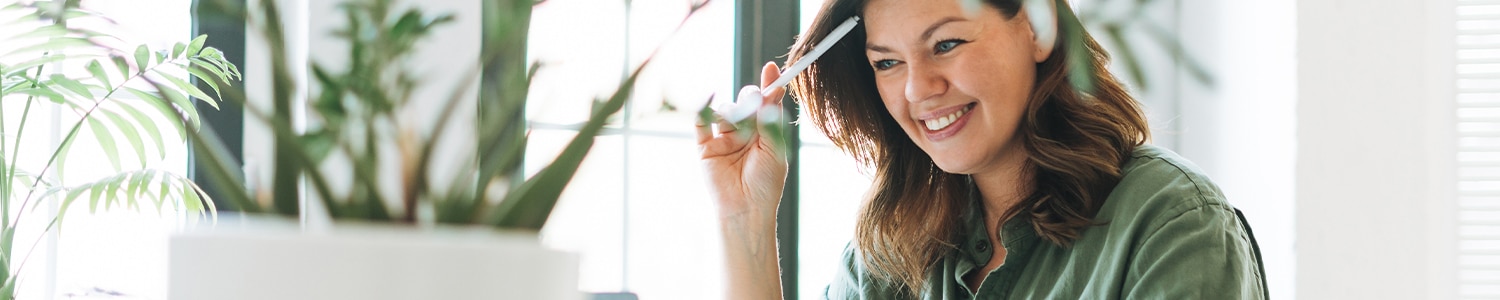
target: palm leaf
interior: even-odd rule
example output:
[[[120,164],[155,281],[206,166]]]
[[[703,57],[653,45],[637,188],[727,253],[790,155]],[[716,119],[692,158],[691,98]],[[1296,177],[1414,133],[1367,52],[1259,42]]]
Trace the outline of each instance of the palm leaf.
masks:
[[[109,78],[105,73],[102,66],[98,60],[93,60],[86,65],[86,69],[93,75],[95,79],[99,81],[103,86],[107,87],[111,87],[112,85]]]
[[[642,71],[650,61],[649,57],[621,83],[610,99],[593,112],[589,119],[554,161],[506,195],[497,208],[492,222],[495,226],[510,228],[521,228],[539,230],[544,225],[563,190],[575,174],[592,146],[598,133],[605,125],[608,119],[622,109]]]
[[[129,103],[120,103],[116,106],[126,112],[137,124],[155,124],[155,122],[142,112]],[[163,137],[160,132],[162,129],[155,128],[155,126],[151,126],[141,129],[149,135],[150,140],[154,142],[158,154],[158,158],[164,159],[166,155]]]
[[[138,159],[139,168],[146,168],[146,158],[145,145],[136,127],[136,125],[124,119],[117,113],[113,111],[104,109],[99,109],[94,112],[103,116],[112,123],[115,129],[119,130],[135,152]]]
[[[122,169],[118,152],[114,138],[110,130],[95,118],[85,118],[87,124],[102,148],[102,150],[108,158],[115,171],[118,172]]]

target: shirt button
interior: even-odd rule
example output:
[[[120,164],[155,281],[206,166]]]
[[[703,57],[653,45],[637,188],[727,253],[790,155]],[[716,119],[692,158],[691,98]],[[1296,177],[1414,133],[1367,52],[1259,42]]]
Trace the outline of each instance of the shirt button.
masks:
[[[988,241],[982,241],[976,245],[976,250],[981,252],[985,252],[989,251],[990,247]]]

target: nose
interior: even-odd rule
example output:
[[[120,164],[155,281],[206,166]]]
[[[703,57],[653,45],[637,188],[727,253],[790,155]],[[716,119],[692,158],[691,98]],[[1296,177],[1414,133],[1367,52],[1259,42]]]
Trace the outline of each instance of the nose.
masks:
[[[905,90],[905,95],[908,101],[913,102],[919,102],[937,97],[943,95],[949,89],[949,83],[946,78],[939,69],[929,63],[921,62],[907,62],[907,78]]]

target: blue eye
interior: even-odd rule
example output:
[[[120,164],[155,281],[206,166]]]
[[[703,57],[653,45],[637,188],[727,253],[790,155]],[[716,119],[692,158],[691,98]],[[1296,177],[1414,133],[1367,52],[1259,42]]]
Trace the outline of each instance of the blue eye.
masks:
[[[966,43],[966,41],[955,39],[951,39],[938,42],[934,47],[935,53],[941,54],[946,53],[952,50],[956,47],[961,44]]]
[[[878,70],[885,70],[889,69],[893,67],[898,63],[894,60],[881,60],[873,63],[873,67]]]

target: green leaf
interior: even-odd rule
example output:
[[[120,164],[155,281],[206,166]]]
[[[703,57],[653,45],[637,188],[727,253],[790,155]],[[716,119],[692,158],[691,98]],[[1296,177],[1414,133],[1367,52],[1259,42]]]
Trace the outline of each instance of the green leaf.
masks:
[[[709,99],[707,100],[702,108],[698,110],[697,115],[697,123],[702,125],[711,126],[717,121],[717,119],[712,108],[713,99],[715,95],[710,95]]]
[[[1146,32],[1162,47],[1167,48],[1174,57],[1180,58],[1183,63],[1179,63],[1186,68],[1191,76],[1197,81],[1207,86],[1211,86],[1215,85],[1215,76],[1198,60],[1188,52],[1176,35],[1170,32],[1161,26],[1153,22],[1143,22]]]
[[[126,187],[127,188],[126,195],[133,197],[141,196],[144,191],[143,186],[151,180],[156,175],[153,169],[142,169],[130,178],[129,182]]]
[[[194,137],[188,140],[197,158],[199,166],[203,166],[206,171],[202,175],[220,187],[224,187],[224,194],[228,198],[226,202],[231,204],[233,209],[249,213],[255,213],[264,210],[250,196],[243,184],[230,170],[235,170],[236,166],[230,160],[228,151],[211,127],[189,132]],[[162,195],[166,194],[165,186],[163,186]]]
[[[167,123],[173,124],[179,132],[179,137],[186,141],[186,134],[183,127],[182,120],[180,120],[175,108],[170,104],[176,102],[166,100],[161,97],[167,95],[159,95],[139,90],[134,88],[126,87],[126,91],[139,97],[152,107],[156,109],[158,113],[168,120],[172,120]],[[196,109],[183,109],[189,119],[185,121],[191,122],[193,128],[197,128],[199,117]]]
[[[84,187],[77,187],[70,190],[68,194],[63,198],[61,203],[59,207],[58,215],[57,217],[61,220],[66,213],[69,209],[71,204],[75,202],[82,193],[88,190]]]
[[[150,52],[146,45],[141,45],[136,48],[135,54],[135,65],[140,67],[142,73],[150,63]]]
[[[109,110],[100,109],[95,111],[96,114],[102,114],[105,118],[109,119],[114,126],[123,134],[127,141],[132,147],[138,159],[139,168],[145,168],[147,160],[143,142],[137,129],[135,124],[133,124],[123,118],[117,113]]]
[[[46,98],[53,103],[61,104],[65,102],[65,97],[62,95],[50,89],[44,88],[26,88],[12,91],[11,93],[29,95]]]
[[[1141,65],[1139,57],[1129,43],[1125,42],[1126,37],[1123,32],[1121,27],[1114,25],[1104,26],[1104,32],[1115,47],[1115,51],[1119,58],[1125,65],[1127,72],[1140,89],[1145,90],[1149,89],[1149,85],[1148,78],[1145,74],[1144,67]]]
[[[229,62],[216,48],[205,48],[213,51],[214,54],[213,59],[226,66],[228,71],[233,77],[237,78],[241,78],[242,74],[235,64]]]
[[[149,134],[151,139],[155,144],[158,154],[159,159],[164,159],[166,154],[164,145],[164,141],[160,131],[164,129],[155,128],[155,126],[150,126],[141,129]],[[117,105],[128,114],[139,124],[155,124],[155,122],[142,112],[131,105],[132,104],[121,104]]]
[[[173,48],[171,53],[170,58],[175,59],[179,58],[186,49],[186,45],[180,42],[175,44]]]
[[[198,79],[198,81],[207,84],[215,93],[215,99],[223,98],[222,97],[221,91],[217,81],[224,78],[213,74],[206,70],[197,66],[191,66],[186,68],[192,76]]]
[[[158,214],[161,214],[161,211],[164,201],[167,197],[164,195],[148,195],[149,198],[154,200],[153,203],[155,209]],[[140,182],[142,192],[147,194],[151,194],[151,193],[146,185],[153,183],[151,180]],[[166,175],[162,175],[161,181],[164,182],[170,179],[170,177]],[[152,175],[156,175],[153,172]]]
[[[194,58],[190,60],[194,67],[189,69],[200,69],[216,76],[223,82],[230,82],[229,75],[224,71],[222,67],[207,60]]]
[[[76,134],[71,138],[65,138],[57,150],[57,167],[54,169],[58,175],[58,178],[67,178],[64,174],[66,162],[69,155],[68,155],[71,148],[71,145],[76,138]]]
[[[89,88],[82,83],[67,77],[62,74],[53,74],[50,79],[54,83],[60,85],[65,89],[83,97],[92,100],[95,98]]]
[[[204,48],[196,58],[199,60],[209,63],[216,66],[215,70],[223,70],[228,74],[228,65],[232,65],[223,60],[220,51],[215,48],[208,47],[210,48]]]
[[[157,89],[165,100],[167,100],[177,107],[175,108],[182,110],[187,113],[192,128],[199,128],[201,125],[201,117],[196,107],[191,101],[190,99],[176,90],[167,87],[163,85],[156,85]]]
[[[579,133],[569,142],[554,161],[506,195],[496,208],[492,225],[504,228],[518,228],[538,230],[544,225],[563,190],[575,174],[591,148],[599,131],[604,127],[607,120],[622,109],[629,97],[641,72],[650,61],[649,59],[633,71],[630,76],[620,83],[612,97],[592,113],[588,121],[579,129]]]
[[[113,204],[119,202],[124,201],[128,202],[133,201],[133,198],[122,198],[118,196],[118,191],[123,179],[126,174],[119,174],[119,175],[112,177],[105,181],[104,187],[101,192],[101,195],[105,204],[105,210],[108,211],[112,208]]]
[[[302,146],[306,151],[312,162],[316,164],[323,161],[333,151],[335,144],[335,138],[332,133],[325,128],[321,130],[310,131],[299,137]]]
[[[133,75],[130,71],[130,66],[125,57],[117,55],[111,55],[110,58],[114,63],[118,70],[121,77],[127,80]]]
[[[101,191],[96,184],[87,188],[90,192],[90,214],[96,214],[99,202]]]
[[[84,38],[70,37],[58,37],[47,40],[47,42],[22,48],[0,55],[0,57],[7,57],[22,54],[26,54],[41,51],[49,51],[77,47],[83,47],[94,46],[93,43]]]
[[[164,179],[159,182],[159,193],[155,199],[166,199],[169,197],[170,185],[169,181]],[[175,210],[179,207],[175,201],[172,203]]]
[[[183,190],[182,201],[187,211],[192,212],[203,212],[204,208],[202,199],[200,197],[197,189],[185,186],[190,183],[183,182],[184,187],[181,189]]]
[[[120,172],[121,168],[120,160],[114,138],[109,130],[100,122],[95,118],[90,117],[86,119],[90,129],[98,140],[103,151],[109,159],[116,172]]]
[[[93,75],[95,79],[99,81],[103,86],[108,87],[114,86],[110,83],[109,77],[104,73],[102,66],[98,60],[93,60],[86,65],[86,69]]]
[[[197,56],[202,49],[206,41],[207,35],[201,34],[192,40],[186,50],[187,56]]]
[[[50,54],[52,55],[39,56],[35,58],[12,65],[7,66],[5,70],[10,70],[1,76],[7,77],[16,76],[30,77],[23,74],[35,67],[46,64],[61,61],[67,59],[68,55],[56,54]]]
[[[49,39],[68,35],[69,33],[68,29],[62,26],[53,24],[51,25],[41,26],[33,28],[28,32],[16,35],[10,38],[12,40],[18,40],[34,38],[44,38]]]
[[[186,92],[193,97],[195,97],[209,104],[217,110],[219,107],[216,100],[195,86],[189,83],[185,80],[165,72],[159,71],[154,71],[157,75],[166,80],[179,89]]]

